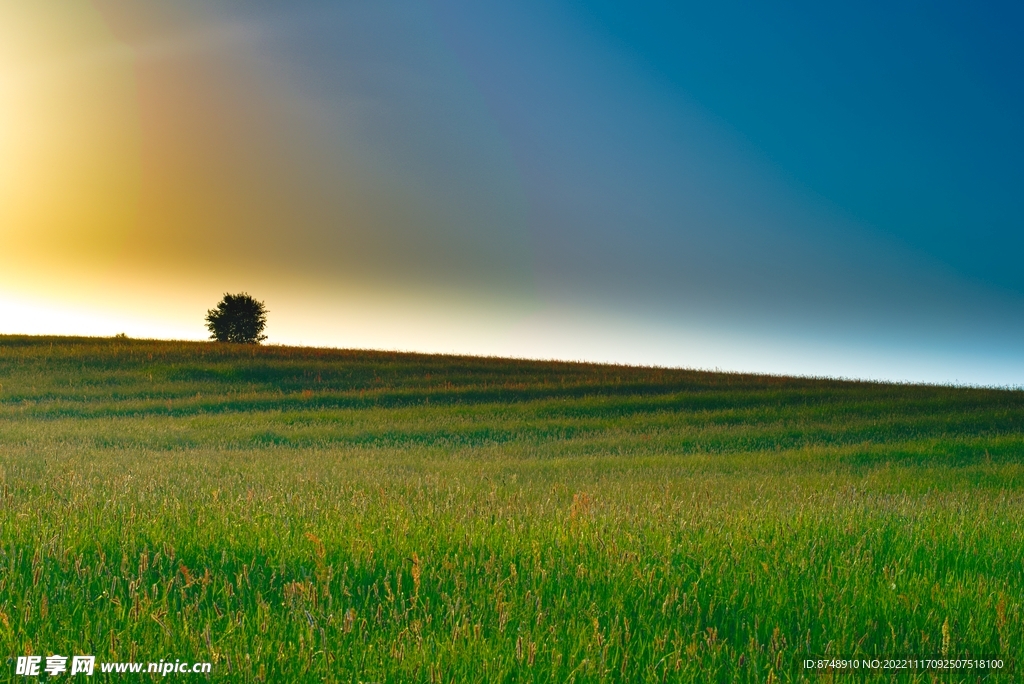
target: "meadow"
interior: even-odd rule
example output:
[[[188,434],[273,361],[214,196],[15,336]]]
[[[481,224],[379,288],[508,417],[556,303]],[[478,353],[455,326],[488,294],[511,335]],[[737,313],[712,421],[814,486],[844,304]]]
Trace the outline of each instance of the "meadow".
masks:
[[[13,678],[18,655],[92,654],[100,661],[210,661],[212,674],[96,675],[91,681],[170,679],[254,682],[619,682],[1018,681],[1024,624],[1024,391],[867,383],[597,365],[209,343],[0,336],[0,654]],[[826,657],[869,659],[999,658],[1003,669],[810,671],[803,660]]]

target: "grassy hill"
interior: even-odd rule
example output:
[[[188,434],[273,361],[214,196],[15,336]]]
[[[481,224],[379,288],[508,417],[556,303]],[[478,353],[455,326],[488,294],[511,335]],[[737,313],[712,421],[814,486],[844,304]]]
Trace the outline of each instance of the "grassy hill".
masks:
[[[0,336],[0,656],[26,655],[94,654],[98,661],[211,661],[214,680],[386,682],[819,681],[802,661],[827,655],[863,658],[1002,658],[1004,669],[943,672],[918,666],[896,674],[905,681],[1016,681],[1024,633],[1024,392],[706,373],[693,371],[373,352],[126,340]],[[863,669],[855,677],[890,680],[892,671]]]

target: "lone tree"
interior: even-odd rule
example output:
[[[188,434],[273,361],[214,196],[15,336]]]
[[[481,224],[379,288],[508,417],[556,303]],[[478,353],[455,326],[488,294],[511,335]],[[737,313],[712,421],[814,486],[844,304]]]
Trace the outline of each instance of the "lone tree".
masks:
[[[267,311],[265,305],[244,292],[234,295],[226,293],[215,309],[207,310],[206,324],[211,333],[211,338],[219,342],[226,342],[246,344],[258,344],[267,338],[262,333],[265,327]]]

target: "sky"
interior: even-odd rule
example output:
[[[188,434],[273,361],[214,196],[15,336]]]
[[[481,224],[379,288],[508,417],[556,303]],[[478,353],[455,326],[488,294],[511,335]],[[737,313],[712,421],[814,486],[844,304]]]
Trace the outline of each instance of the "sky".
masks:
[[[1024,9],[1008,3],[732,2],[374,0],[231,0],[0,0],[0,332],[205,339],[204,314],[226,292],[246,292],[267,303],[269,343],[583,360],[770,373],[1004,386],[1024,386],[1024,54]]]

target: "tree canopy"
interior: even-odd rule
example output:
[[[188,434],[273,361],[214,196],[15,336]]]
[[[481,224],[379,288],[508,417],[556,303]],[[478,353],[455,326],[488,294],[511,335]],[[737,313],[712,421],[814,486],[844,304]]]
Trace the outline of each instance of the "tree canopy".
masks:
[[[207,310],[206,325],[211,334],[211,339],[218,341],[245,344],[258,344],[267,338],[262,333],[266,325],[267,310],[264,304],[244,292],[237,294],[225,294],[215,309]]]

